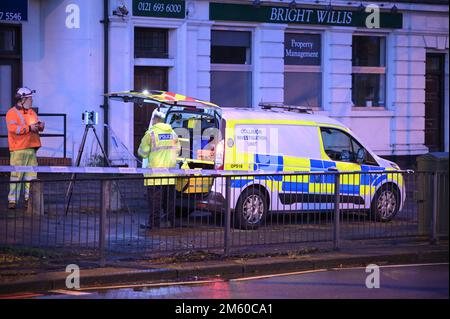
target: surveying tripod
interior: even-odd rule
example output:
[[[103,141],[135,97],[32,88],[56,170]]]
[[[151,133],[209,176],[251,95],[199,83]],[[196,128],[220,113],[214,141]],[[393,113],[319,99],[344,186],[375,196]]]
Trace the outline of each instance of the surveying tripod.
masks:
[[[105,161],[108,167],[111,167],[111,163],[108,157],[105,152],[103,147],[97,134],[94,124],[86,124],[83,136],[78,153],[76,161],[76,166],[79,167],[84,149],[88,133],[91,128],[100,148]],[[65,198],[66,200],[66,205],[65,214],[67,215],[69,209],[70,203],[72,197],[73,189],[76,178],[76,173],[72,173],[72,174],[66,194]],[[118,191],[120,196],[123,197],[118,186],[115,181],[113,181]],[[124,203],[127,207],[128,213],[129,211],[128,204]]]

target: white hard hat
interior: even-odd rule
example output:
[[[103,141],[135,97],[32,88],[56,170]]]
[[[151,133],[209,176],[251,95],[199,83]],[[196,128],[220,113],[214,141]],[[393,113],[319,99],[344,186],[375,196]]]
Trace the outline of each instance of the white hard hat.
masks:
[[[157,110],[159,109],[155,109],[152,114],[152,117],[158,117],[162,119],[165,119],[165,116],[166,114],[160,111]]]
[[[36,94],[36,90],[32,90],[27,87],[21,87],[23,88],[19,88],[16,92],[16,98],[19,99],[25,98],[27,97],[31,97],[35,92]]]

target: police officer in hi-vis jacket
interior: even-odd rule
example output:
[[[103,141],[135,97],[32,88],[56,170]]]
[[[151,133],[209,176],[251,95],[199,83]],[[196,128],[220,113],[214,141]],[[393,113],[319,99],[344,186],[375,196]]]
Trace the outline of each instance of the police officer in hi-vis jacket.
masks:
[[[178,155],[181,149],[181,146],[178,137],[169,124],[164,123],[164,114],[156,109],[152,115],[151,126],[147,131],[141,141],[138,151],[139,156],[148,160],[147,168],[175,168]],[[143,184],[148,187],[148,196],[150,212],[149,220],[147,225],[141,225],[141,227],[149,229],[162,226],[160,222],[174,219],[175,209],[175,189],[176,179],[170,174],[146,174],[145,177],[158,177],[156,178],[146,178]]]

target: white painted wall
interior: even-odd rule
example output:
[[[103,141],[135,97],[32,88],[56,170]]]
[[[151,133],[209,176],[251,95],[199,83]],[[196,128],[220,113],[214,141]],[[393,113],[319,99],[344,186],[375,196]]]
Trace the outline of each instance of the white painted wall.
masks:
[[[258,25],[255,29],[253,43],[253,59],[254,63],[253,78],[253,107],[257,109],[260,102],[283,102],[284,98],[284,93],[283,89],[284,85],[284,32],[287,25],[276,25],[265,23]]]
[[[448,120],[450,116],[449,111],[449,54],[448,51],[446,55],[445,78],[445,120],[446,118],[445,125],[445,152],[449,152],[449,122]],[[448,43],[447,41],[447,45],[448,47]]]
[[[388,80],[387,105],[385,110],[357,110],[352,107],[351,94],[351,52],[352,36],[358,29],[337,27],[289,26],[301,30],[314,30],[322,33],[323,57],[323,109],[317,113],[327,114],[346,124],[354,131],[379,155],[402,155],[419,154],[427,152],[424,142],[425,57],[428,50],[447,53],[446,82],[446,148],[448,152],[448,46],[448,11],[427,12],[423,6],[410,6],[404,8],[416,10],[404,13],[404,30],[381,30],[388,40],[387,76]],[[39,90],[34,103],[45,113],[68,113],[68,156],[75,158],[84,128],[81,122],[81,113],[86,110],[98,111],[102,124],[103,82],[103,26],[99,21],[103,19],[102,1],[80,0],[29,0],[29,21],[23,23],[23,62],[24,84]],[[133,89],[134,65],[170,65],[169,90],[207,100],[210,98],[210,46],[211,28],[218,24],[223,26],[224,22],[209,21],[209,2],[201,0],[186,1],[191,14],[184,20],[137,17],[131,17],[132,0],[110,0],[110,12],[122,3],[128,7],[130,14],[124,19],[111,16],[110,37],[110,92]],[[225,23],[231,27],[247,27],[253,33],[253,108],[260,102],[282,102],[284,79],[283,44],[286,25],[243,23]],[[135,26],[170,28],[170,59],[134,59],[134,39],[133,30]],[[110,101],[110,123],[112,128],[129,149],[133,150],[133,105]],[[65,28],[66,6],[73,3],[80,6],[81,29],[69,29]],[[62,156],[62,139],[45,139],[39,156]],[[62,133],[62,127],[48,122],[47,132]],[[103,130],[99,127],[98,131],[101,139]]]
[[[115,17],[111,18],[109,44],[109,92],[115,92],[134,89],[133,52],[133,34],[129,32],[129,20]],[[133,104],[110,100],[109,103],[109,123],[111,128],[123,143],[133,152],[133,123],[134,119]],[[111,161],[116,161],[116,154],[112,153],[110,148]]]
[[[425,127],[424,123],[425,107],[425,49],[420,41],[420,37],[408,34],[398,31],[391,36],[391,46],[390,62],[392,66],[389,71],[392,80],[388,92],[391,101],[389,108],[394,111],[395,116],[391,122],[392,129],[390,138],[392,153],[394,155],[410,155],[426,153],[428,150],[424,144],[424,131]],[[405,21],[409,18],[405,16]]]
[[[425,64],[427,52],[436,52],[445,53],[448,61],[448,53],[449,39],[448,34],[449,26],[448,11],[430,13],[418,11],[404,14],[404,28],[394,32],[392,45],[393,55],[393,82],[389,92],[392,97],[392,108],[395,112],[395,116],[392,121],[391,141],[392,145],[392,153],[396,155],[425,154],[428,150],[424,144],[425,118]],[[448,152],[448,64],[447,63],[445,84],[446,90],[445,113],[447,114],[445,124],[446,148]]]
[[[67,113],[67,143],[68,157],[75,157],[73,151],[77,152],[84,128],[81,122],[81,113],[86,110],[96,110],[100,116],[99,120],[103,122],[99,105],[102,104],[103,71],[102,26],[99,22],[101,20],[102,8],[100,1],[78,0],[51,0],[45,1],[29,0],[29,21],[23,23],[23,84],[36,89],[35,106],[39,107],[39,113]],[[63,142],[62,138],[42,138],[43,145],[38,154],[39,156],[62,157]],[[68,29],[65,22],[68,15],[65,7],[70,4],[75,4],[79,6],[80,12],[80,29]],[[42,118],[47,124],[46,133],[63,133],[63,128],[61,120]],[[101,139],[103,130],[98,130]],[[87,146],[93,145],[89,139]]]

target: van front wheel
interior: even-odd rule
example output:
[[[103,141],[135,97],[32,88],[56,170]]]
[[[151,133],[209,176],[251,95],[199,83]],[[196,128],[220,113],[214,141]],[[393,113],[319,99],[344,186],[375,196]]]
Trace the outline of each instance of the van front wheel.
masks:
[[[383,222],[388,222],[392,220],[399,211],[400,201],[400,196],[398,191],[396,187],[391,184],[385,184],[377,191],[372,202],[370,214],[372,220]]]
[[[268,208],[267,201],[264,194],[259,190],[255,188],[251,188],[244,191],[239,198],[236,208],[235,215],[235,227],[241,229],[257,229],[264,219],[266,217]]]

